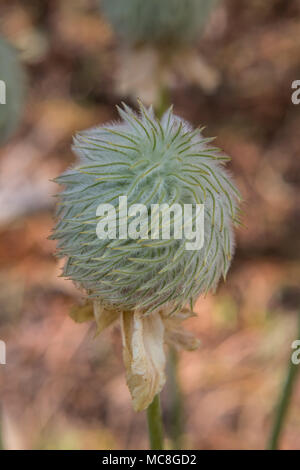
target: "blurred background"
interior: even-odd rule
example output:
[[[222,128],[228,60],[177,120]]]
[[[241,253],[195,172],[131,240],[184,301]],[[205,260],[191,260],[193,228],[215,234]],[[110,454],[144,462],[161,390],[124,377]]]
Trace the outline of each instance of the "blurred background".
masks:
[[[121,94],[116,80],[119,64],[119,43],[115,33],[102,15],[96,0],[0,0],[0,33],[18,49],[27,74],[27,96],[21,123],[16,133],[0,148],[0,339],[7,343],[7,365],[0,365],[0,389],[3,435],[6,449],[145,449],[148,445],[144,413],[134,414],[125,380],[119,331],[117,326],[93,340],[95,325],[74,323],[68,316],[70,308],[81,301],[82,295],[71,283],[59,277],[61,266],[54,257],[55,243],[47,239],[52,227],[57,185],[50,181],[74,162],[71,146],[72,136],[76,131],[118,118],[115,105],[123,100],[135,107],[135,99]],[[300,172],[300,107],[291,103],[292,82],[300,78],[300,0],[270,0],[223,0],[217,6],[196,46],[197,52],[220,78],[209,91],[173,71],[169,93],[175,112],[196,126],[206,125],[205,136],[217,136],[216,144],[232,157],[229,167],[243,195],[244,227],[238,230],[236,253],[226,284],[221,283],[215,296],[200,298],[196,305],[198,316],[186,325],[202,339],[199,351],[180,353],[179,372],[185,405],[185,447],[191,449],[260,449],[265,447],[277,398],[291,352],[291,344],[297,337],[297,316],[300,304],[300,196],[299,192]],[[300,449],[300,385],[298,381],[281,445],[285,449]],[[165,423],[169,430],[172,388],[169,384],[163,391],[162,400]]]

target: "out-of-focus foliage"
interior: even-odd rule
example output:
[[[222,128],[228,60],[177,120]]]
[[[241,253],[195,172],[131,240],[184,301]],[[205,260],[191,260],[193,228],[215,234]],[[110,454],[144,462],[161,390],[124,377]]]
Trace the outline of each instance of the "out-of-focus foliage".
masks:
[[[124,376],[124,365],[120,359],[122,346],[118,324],[91,341],[97,331],[95,325],[75,323],[67,314],[80,321],[89,316],[89,309],[79,310],[80,292],[69,281],[57,276],[61,271],[53,255],[56,243],[47,239],[53,225],[54,193],[59,189],[50,180],[75,163],[70,147],[71,136],[80,130],[117,120],[115,105],[121,100],[114,92],[115,65],[120,53],[114,37],[96,9],[94,0],[43,0],[11,0],[0,2],[0,28],[4,35],[21,48],[24,60],[39,48],[40,33],[48,39],[48,50],[28,67],[31,89],[21,131],[9,146],[0,148],[0,338],[7,343],[7,366],[0,366],[0,390],[2,414],[5,418],[3,436],[7,449],[41,448],[48,449],[145,449],[148,444],[144,413],[134,414]],[[255,0],[251,2],[228,0],[220,3],[208,34],[202,37],[200,48],[204,58],[221,71],[224,81],[217,95],[205,95],[195,86],[175,86],[170,90],[175,112],[196,126],[206,124],[204,135],[218,135],[216,144],[233,158],[228,165],[245,199],[243,221],[245,228],[237,231],[237,250],[226,284],[221,283],[216,295],[201,296],[193,310],[199,315],[186,321],[185,327],[202,340],[200,348],[192,353],[182,352],[179,366],[179,375],[185,403],[186,426],[183,447],[190,449],[260,449],[265,447],[273,410],[284,376],[284,369],[292,351],[291,344],[296,338],[296,317],[300,303],[300,244],[299,189],[300,107],[291,103],[292,82],[300,77],[300,0]],[[300,449],[300,381],[296,388],[281,445],[283,449]],[[167,384],[161,400],[168,432],[172,386]],[[180,69],[187,72],[180,56]]]
[[[220,77],[216,69],[208,64],[195,49],[196,41],[207,24],[211,13],[219,0],[106,0],[102,0],[100,4],[104,15],[112,25],[123,46],[119,48],[119,67],[116,76],[116,89],[119,94],[133,98],[140,97],[145,104],[149,105],[160,106],[157,102],[162,87],[168,89],[180,78],[186,83],[191,83],[202,88],[205,94],[213,94],[220,84]]]
[[[17,51],[2,37],[0,37],[0,79],[5,85],[5,91],[3,86],[2,89],[3,93],[5,96],[5,103],[0,103],[0,144],[4,143],[15,131],[18,125],[21,115],[23,107],[25,90],[25,74],[18,58]]]
[[[211,11],[219,0],[113,0],[101,0],[101,6],[105,14],[118,34],[127,41],[131,43],[150,42],[186,43],[195,40],[197,36],[202,30]]]

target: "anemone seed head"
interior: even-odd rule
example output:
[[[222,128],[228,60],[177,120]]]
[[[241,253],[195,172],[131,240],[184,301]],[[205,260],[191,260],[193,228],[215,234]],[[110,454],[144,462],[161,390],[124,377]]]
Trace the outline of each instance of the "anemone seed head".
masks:
[[[0,37],[0,68],[1,94],[5,95],[5,103],[0,102],[0,143],[4,143],[13,133],[16,129],[19,122],[24,102],[25,88],[25,76],[24,71],[18,59],[17,51],[4,38]]]
[[[180,44],[190,42],[195,40],[204,27],[208,17],[218,0],[124,0],[101,0],[100,4],[104,13],[113,26],[117,34],[129,43],[152,43],[163,42]]]
[[[151,109],[146,109],[140,103],[140,113],[136,114],[127,106],[119,110],[121,122],[91,129],[76,135],[73,148],[80,162],[56,180],[65,187],[59,196],[58,221],[53,236],[58,242],[58,254],[67,257],[63,275],[83,287],[91,298],[99,300],[105,307],[122,311],[140,311],[147,313],[167,307],[168,311],[179,311],[188,301],[192,304],[200,294],[216,287],[221,275],[226,276],[234,249],[233,225],[238,221],[238,192],[224,168],[226,158],[215,148],[209,145],[210,139],[205,139],[199,129],[193,130],[189,124],[173,114],[171,107],[160,120],[156,119]],[[152,204],[204,204],[204,244],[201,250],[189,251],[185,249],[186,238],[165,240],[128,239],[102,240],[97,237],[96,228],[99,218],[96,213],[99,204],[109,203],[118,208],[118,197],[126,195],[129,204],[142,203],[150,210]]]

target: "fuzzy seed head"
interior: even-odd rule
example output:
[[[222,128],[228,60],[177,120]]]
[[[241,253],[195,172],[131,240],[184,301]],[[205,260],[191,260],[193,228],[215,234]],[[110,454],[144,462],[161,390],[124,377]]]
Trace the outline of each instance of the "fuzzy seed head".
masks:
[[[0,86],[1,90],[0,119],[0,144],[5,142],[13,133],[18,125],[24,101],[25,78],[23,70],[18,59],[16,50],[1,37],[0,38],[0,78],[1,82]],[[5,104],[2,100],[5,95]]]
[[[205,139],[199,129],[193,130],[189,124],[173,114],[171,107],[160,120],[156,119],[151,109],[146,110],[141,103],[138,115],[126,106],[119,111],[122,122],[91,129],[76,135],[74,142],[74,150],[80,162],[58,178],[57,182],[65,186],[59,197],[58,221],[53,238],[58,240],[58,253],[67,257],[63,275],[83,287],[91,298],[100,300],[103,305],[109,308],[124,311],[140,309],[146,313],[165,307],[175,311],[181,309],[188,301],[192,304],[200,294],[216,287],[221,275],[225,277],[231,262],[234,245],[233,225],[238,221],[238,205],[239,193],[224,168],[225,157],[215,148],[210,145],[211,139]],[[99,239],[96,234],[96,227],[99,219],[96,215],[98,205],[108,203],[117,208],[119,196],[127,196],[128,205],[143,203],[150,212],[151,204],[179,204],[182,208],[186,204],[204,204],[204,245],[200,250],[190,251],[185,249],[186,238],[176,239],[172,236],[169,240],[137,239]]]
[[[155,43],[160,42],[180,44],[194,41],[202,30],[213,8],[216,4],[218,0],[129,0],[101,0],[101,7],[104,13],[113,26],[115,30],[123,39],[129,43]]]

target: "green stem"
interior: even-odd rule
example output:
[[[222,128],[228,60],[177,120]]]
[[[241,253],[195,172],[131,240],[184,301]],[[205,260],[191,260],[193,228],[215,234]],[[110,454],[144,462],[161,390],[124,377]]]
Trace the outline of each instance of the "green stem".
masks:
[[[160,399],[159,395],[156,395],[153,401],[147,409],[147,416],[149,437],[151,450],[164,450],[163,427],[160,405]],[[170,105],[170,98],[168,89],[161,84],[155,107],[156,114],[158,118],[161,118],[164,113]]]
[[[178,356],[177,352],[174,348],[170,348],[170,358],[169,377],[171,397],[171,413],[170,434],[172,441],[174,450],[178,450],[182,449],[183,423],[183,403],[181,391],[179,382],[178,373]]]
[[[149,437],[151,450],[164,450],[163,439],[163,427],[161,413],[160,404],[160,400],[159,395],[156,395],[153,401],[147,409],[147,416]]]
[[[160,88],[155,106],[156,115],[160,119],[170,106],[171,104],[170,97],[170,93],[168,89],[168,88],[161,84]]]
[[[269,440],[268,447],[270,450],[274,450],[278,449],[280,438],[282,434],[283,429],[287,414],[290,404],[297,375],[299,368],[298,364],[294,364],[290,357],[288,369],[285,381],[277,404],[275,417],[274,422]],[[298,338],[300,338],[300,313],[299,311],[298,320],[299,324],[298,329]]]

